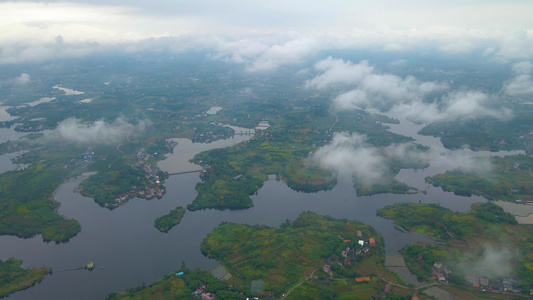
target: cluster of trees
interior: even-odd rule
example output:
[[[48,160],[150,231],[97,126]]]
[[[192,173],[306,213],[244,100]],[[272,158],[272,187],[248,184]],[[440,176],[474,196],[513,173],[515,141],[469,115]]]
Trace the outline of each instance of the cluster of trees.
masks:
[[[447,257],[448,253],[442,250],[438,247],[434,245],[414,244],[410,244],[402,249],[402,253],[405,260],[407,266],[412,273],[416,275],[419,281],[428,281],[431,274],[432,267],[434,263],[438,261],[443,261]]]
[[[439,174],[431,177],[426,177],[425,181],[437,187],[440,186],[444,191],[451,192],[457,195],[462,196],[470,197],[473,193],[480,194],[489,199],[496,199],[508,196],[510,192],[509,188],[496,183],[496,181],[487,179],[475,174],[468,173],[458,170],[447,171],[443,174]]]
[[[408,230],[416,230],[421,229],[422,232],[440,240],[449,240],[450,236],[448,232],[455,234],[459,238],[463,237],[465,233],[472,231],[472,223],[466,223],[467,219],[463,220],[458,218],[459,214],[455,213],[448,209],[436,204],[400,203],[392,206],[390,205],[377,210],[377,215],[385,218],[394,220],[395,224],[400,226]],[[465,220],[464,224],[460,223]]]
[[[487,202],[480,205],[473,210],[473,212],[477,218],[484,220],[491,223],[502,223],[511,224],[515,225],[518,224],[515,217],[508,213],[504,212],[503,208],[491,202]]]
[[[175,209],[170,211],[167,215],[162,216],[155,219],[154,224],[157,229],[162,232],[167,232],[175,226],[179,224],[180,223],[182,218],[186,211],[185,209],[180,206]]]

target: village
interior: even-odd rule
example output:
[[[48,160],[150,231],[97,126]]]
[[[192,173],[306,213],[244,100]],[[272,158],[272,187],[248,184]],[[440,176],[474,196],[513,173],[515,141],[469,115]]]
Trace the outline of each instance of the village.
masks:
[[[340,269],[334,265],[338,265],[339,267],[346,266],[350,266],[358,260],[358,256],[363,256],[372,253],[372,249],[376,247],[376,242],[374,238],[370,237],[367,241],[363,240],[363,234],[361,230],[357,230],[356,236],[357,238],[357,242],[353,241],[353,243],[351,239],[346,239],[342,236],[338,234],[338,238],[342,240],[343,243],[347,244],[346,248],[342,251],[340,257],[334,254],[331,255],[327,258],[322,270],[326,273],[331,277],[333,277],[335,271]],[[358,282],[371,281],[370,277],[367,276],[363,277],[357,277],[356,280]]]
[[[144,177],[147,182],[143,187],[131,186],[131,190],[126,193],[122,194],[115,198],[115,204],[112,206],[115,207],[123,204],[133,197],[140,197],[149,200],[157,197],[159,200],[166,192],[165,188],[162,184],[163,178],[160,176],[162,172],[157,166],[148,162],[153,155],[157,155],[157,153],[151,154],[147,153],[145,148],[141,148],[136,155],[137,161],[130,165],[144,172]]]
[[[483,291],[488,291],[506,293],[522,293],[522,289],[518,287],[521,282],[520,278],[517,276],[511,276],[501,279],[489,279],[485,277],[480,277],[467,275],[463,277],[465,284]],[[452,269],[448,266],[437,260],[432,266],[431,271],[432,276],[429,278],[441,284],[448,284],[448,281],[453,273]],[[424,259],[420,254],[418,260]],[[533,295],[533,288],[530,293]]]

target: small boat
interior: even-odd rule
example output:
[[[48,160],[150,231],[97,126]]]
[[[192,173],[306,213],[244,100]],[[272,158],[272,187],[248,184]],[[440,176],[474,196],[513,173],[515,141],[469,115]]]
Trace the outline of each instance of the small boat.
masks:
[[[94,269],[95,266],[93,262],[89,262],[88,264],[87,262],[86,268],[87,270],[91,270]]]

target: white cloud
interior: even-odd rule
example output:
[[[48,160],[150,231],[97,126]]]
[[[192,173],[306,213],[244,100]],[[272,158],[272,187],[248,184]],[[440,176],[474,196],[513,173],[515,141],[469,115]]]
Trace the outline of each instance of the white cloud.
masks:
[[[277,69],[280,65],[287,65],[299,63],[303,60],[302,59],[316,53],[322,47],[314,38],[303,38],[290,41],[282,45],[273,45],[261,53],[246,70],[251,71],[265,71]]]
[[[529,59],[533,58],[533,37],[530,36],[527,31],[521,30],[522,31],[517,31],[513,34],[508,36],[502,41],[500,49],[497,54],[497,55],[502,57],[506,59]]]
[[[458,54],[470,52],[476,49],[494,49],[486,55],[496,55],[501,59],[532,58],[533,42],[528,31],[533,25],[529,12],[533,9],[533,3],[525,1],[499,3],[478,1],[459,4],[434,0],[403,2],[380,0],[369,2],[360,0],[320,1],[286,1],[276,0],[255,4],[242,0],[229,0],[222,3],[210,0],[188,1],[159,1],[155,2],[129,1],[78,0],[69,2],[43,1],[0,2],[0,63],[38,62],[49,59],[80,56],[109,49],[132,51],[155,50],[163,48],[173,51],[202,48],[214,49],[218,57],[243,64],[248,71],[272,70],[284,64],[295,64],[323,49],[369,49],[381,51],[402,51],[420,49],[438,49],[446,53]],[[57,47],[55,39],[58,35],[64,38],[64,47]]]
[[[133,124],[128,122],[122,118],[118,118],[112,123],[107,123],[102,120],[99,120],[92,123],[81,123],[77,118],[69,118],[59,124],[55,130],[47,135],[46,138],[51,139],[58,139],[82,143],[95,143],[112,144],[117,143],[128,136],[133,136],[144,130],[147,125],[147,121],[141,120],[136,124]]]
[[[509,95],[513,96],[533,94],[533,80],[531,79],[531,75],[527,74],[523,74],[517,76],[511,80],[507,82],[504,86],[504,92]]]
[[[409,76],[403,78],[390,74],[377,74],[374,69],[367,61],[363,61],[358,64],[353,64],[352,62],[329,57],[315,64],[315,70],[323,72],[305,83],[305,87],[309,88],[324,89],[331,87],[356,86],[357,88],[345,94],[340,95],[334,102],[341,106],[348,107],[353,104],[357,106],[361,104],[370,101],[375,103],[394,102],[411,98],[419,98],[434,92],[445,89],[448,85],[434,82],[419,82],[416,78]]]
[[[533,69],[533,64],[528,61],[523,61],[513,65],[512,70],[518,75],[512,79],[508,81],[504,84],[503,91],[505,94],[513,96],[533,94],[533,81],[531,78],[531,72]]]
[[[523,61],[513,65],[512,69],[515,73],[520,74],[526,74],[530,73],[533,69],[533,65],[531,62],[527,61]]]
[[[339,84],[345,85],[354,84],[360,81],[373,72],[373,67],[369,66],[368,61],[363,61],[358,64],[354,64],[349,61],[345,61],[341,59],[336,59],[330,57],[315,64],[315,69],[323,73],[306,82],[305,85],[308,88],[324,89]]]
[[[344,134],[335,134],[331,142],[316,151],[311,160],[316,163],[324,169],[338,173],[342,175],[349,175],[354,176],[359,180],[366,184],[370,184],[381,179],[387,170],[384,161],[383,156],[379,153],[378,149],[369,145],[365,141],[367,136],[355,134],[350,135]]]
[[[489,107],[490,102],[496,100],[483,93],[477,91],[455,92],[449,92],[438,100],[426,98],[431,95],[436,96],[447,91],[449,87],[446,83],[432,82],[422,82],[411,76],[402,78],[392,74],[379,74],[365,61],[358,64],[329,57],[315,65],[315,69],[322,72],[306,82],[305,86],[309,88],[324,89],[331,87],[338,89],[345,88],[349,91],[342,92],[333,99],[334,108],[343,110],[374,108],[384,112],[389,112],[405,116],[414,122],[434,122],[446,120],[465,119],[489,116],[504,119],[511,117],[512,113],[507,109],[496,110]],[[527,68],[524,63],[519,68]]]
[[[23,86],[31,82],[31,77],[30,75],[26,73],[22,73],[21,75],[13,79],[12,82],[16,85]]]
[[[427,103],[420,101],[415,101],[394,106],[391,110],[392,113],[402,115],[408,119],[417,122],[422,122],[429,123],[443,121],[460,119],[465,120],[488,116],[503,119],[508,119],[512,116],[512,112],[508,109],[504,108],[500,109],[494,109],[487,107],[490,97],[483,93],[475,91],[469,91],[467,92],[453,92],[442,98],[440,103]]]
[[[429,149],[428,151],[421,151],[414,143],[393,144],[381,148],[372,146],[366,142],[366,136],[355,133],[350,134],[344,133],[336,133],[330,143],[320,148],[309,158],[309,162],[313,163],[342,177],[351,176],[364,185],[371,185],[377,183],[390,176],[391,160],[416,163],[429,163],[438,170],[448,170],[459,169],[465,172],[479,172],[486,173],[494,170],[489,157],[475,157],[470,149],[462,149],[451,151],[446,149],[442,150]]]

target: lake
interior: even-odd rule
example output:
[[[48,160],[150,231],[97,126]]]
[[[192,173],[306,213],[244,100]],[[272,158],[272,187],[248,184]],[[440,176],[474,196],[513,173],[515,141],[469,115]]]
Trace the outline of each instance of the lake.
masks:
[[[283,181],[276,181],[273,175],[253,197],[254,207],[246,210],[204,210],[186,213],[181,223],[166,234],[158,231],[153,225],[154,219],[179,206],[187,206],[196,196],[195,186],[200,180],[197,172],[169,176],[165,184],[167,192],[162,199],[147,200],[134,198],[125,205],[111,211],[96,205],[92,199],[81,196],[75,190],[84,177],[72,178],[57,188],[54,198],[62,204],[58,211],[61,215],[79,220],[83,230],[66,244],[44,243],[39,235],[28,240],[9,236],[0,236],[0,258],[16,257],[24,260],[24,267],[50,267],[56,272],[34,287],[11,295],[8,299],[100,299],[110,293],[154,281],[179,269],[183,260],[189,268],[209,269],[219,265],[217,261],[204,257],[200,252],[200,241],[222,221],[278,226],[287,219],[293,220],[303,211],[308,210],[338,218],[354,219],[372,226],[384,236],[386,253],[395,254],[407,244],[415,241],[432,242],[428,237],[419,234],[399,231],[394,228],[392,221],[376,216],[376,210],[390,204],[406,202],[438,203],[445,207],[458,211],[468,211],[472,203],[487,201],[480,197],[460,197],[424,183],[424,178],[428,173],[443,172],[451,166],[444,165],[423,170],[402,170],[397,178],[427,192],[426,194],[397,195],[389,194],[357,197],[350,180],[341,177],[333,190],[314,193],[304,193],[291,190]],[[179,164],[186,162],[191,153],[212,148],[215,144],[188,144],[181,139],[171,156],[159,164],[162,169],[178,173],[183,171]],[[399,125],[390,126],[396,132],[403,131],[424,144],[432,143],[431,138],[425,143],[421,141],[416,133],[416,124],[404,121]],[[58,272],[62,270],[83,266],[90,261],[95,262],[95,271],[90,272],[83,270]],[[220,141],[226,147],[240,141],[236,138]],[[472,156],[485,154],[472,152]]]

